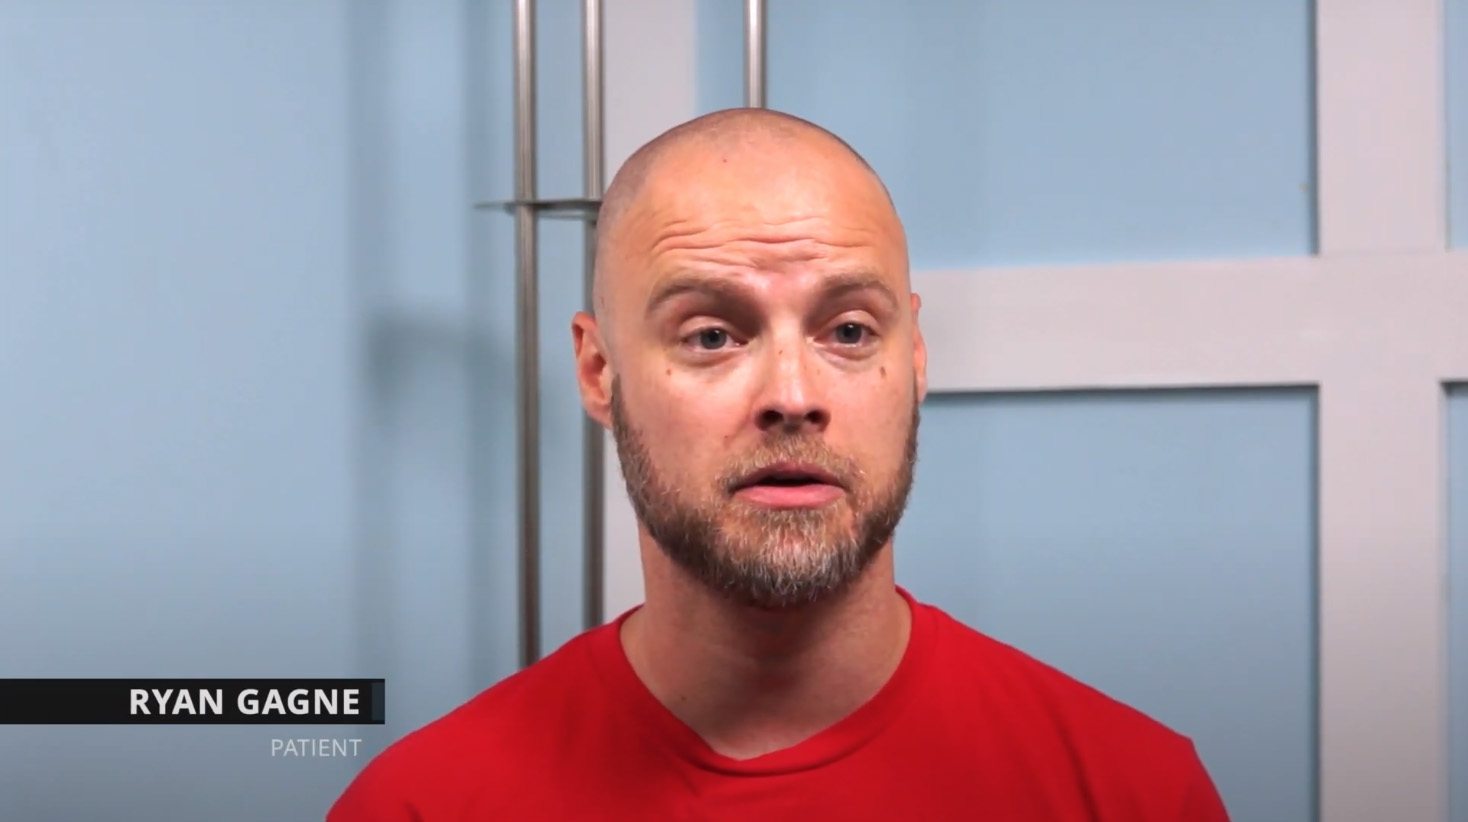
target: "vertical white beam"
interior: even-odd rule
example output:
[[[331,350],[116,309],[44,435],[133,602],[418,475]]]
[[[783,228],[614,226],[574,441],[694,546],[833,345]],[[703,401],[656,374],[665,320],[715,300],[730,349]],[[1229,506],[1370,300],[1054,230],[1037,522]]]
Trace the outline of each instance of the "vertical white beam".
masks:
[[[606,169],[619,169],[632,152],[657,134],[696,115],[696,4],[685,0],[621,0],[604,6]],[[604,614],[608,620],[643,601],[644,591],[635,517],[629,501],[613,439],[609,433],[604,436],[604,527],[605,565]]]
[[[620,0],[604,8],[605,45],[606,169],[618,169],[637,148],[663,131],[695,115],[696,97],[696,27],[695,4],[684,0]]]
[[[1447,813],[1446,677],[1441,388],[1431,375],[1397,362],[1341,361],[1321,382],[1320,649],[1321,811],[1326,822],[1387,819],[1441,822]],[[1443,251],[1447,244],[1442,0],[1317,0],[1316,64],[1319,240],[1322,255],[1351,255]]]
[[[1320,632],[1321,810],[1325,822],[1443,822],[1447,801],[1445,527],[1443,449],[1443,393],[1440,384],[1418,369],[1394,377],[1398,362],[1345,362],[1320,385]]]
[[[1446,248],[1445,116],[1442,0],[1317,0],[1316,68],[1317,74],[1317,130],[1320,251],[1325,254],[1436,251]]]

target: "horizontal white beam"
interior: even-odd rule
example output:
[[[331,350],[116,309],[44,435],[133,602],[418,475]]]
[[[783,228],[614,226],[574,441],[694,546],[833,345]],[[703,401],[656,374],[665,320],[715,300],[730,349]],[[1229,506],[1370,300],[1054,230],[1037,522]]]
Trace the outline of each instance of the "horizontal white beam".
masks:
[[[1302,258],[916,272],[912,287],[923,299],[921,322],[929,349],[929,386],[934,391],[978,391],[1316,384],[1335,374],[1355,375],[1370,363],[1437,382],[1468,379],[1468,252],[1355,258]]]

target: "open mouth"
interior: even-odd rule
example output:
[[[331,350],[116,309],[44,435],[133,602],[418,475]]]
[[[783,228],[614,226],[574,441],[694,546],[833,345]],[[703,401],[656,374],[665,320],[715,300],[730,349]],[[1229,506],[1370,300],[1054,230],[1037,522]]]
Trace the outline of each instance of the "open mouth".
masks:
[[[787,477],[771,477],[763,479],[752,484],[759,485],[779,487],[788,487],[819,484],[827,484],[813,477],[793,476]]]
[[[814,465],[794,463],[779,463],[759,470],[746,477],[739,488],[755,486],[788,487],[804,485],[827,485],[840,486],[841,484],[833,475]]]
[[[757,471],[743,482],[735,491],[736,495],[757,505],[774,508],[803,508],[824,506],[841,497],[845,490],[836,478],[818,467],[798,464],[779,464]]]

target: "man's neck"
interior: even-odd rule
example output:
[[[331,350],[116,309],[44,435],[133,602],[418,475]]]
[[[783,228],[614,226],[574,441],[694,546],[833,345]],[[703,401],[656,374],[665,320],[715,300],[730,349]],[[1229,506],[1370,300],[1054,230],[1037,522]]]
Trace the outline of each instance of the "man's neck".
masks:
[[[830,600],[791,611],[771,612],[730,603],[682,573],[649,539],[642,546],[647,602],[624,622],[620,639],[633,669],[655,697],[718,752],[733,759],[747,759],[791,746],[840,721],[876,694],[895,671],[906,648],[911,629],[911,611],[894,586],[890,540],[860,578]]]

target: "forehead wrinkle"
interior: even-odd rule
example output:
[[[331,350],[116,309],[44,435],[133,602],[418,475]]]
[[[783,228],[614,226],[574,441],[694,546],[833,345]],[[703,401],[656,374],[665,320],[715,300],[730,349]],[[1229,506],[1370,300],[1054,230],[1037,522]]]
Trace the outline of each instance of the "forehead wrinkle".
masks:
[[[838,242],[801,237],[797,238],[760,238],[742,237],[736,240],[728,241],[713,239],[702,242],[690,239],[680,242],[681,234],[662,238],[651,250],[650,257],[655,259],[668,254],[687,251],[695,252],[717,250],[727,251],[731,255],[743,257],[770,256],[789,261],[798,260],[813,260],[833,256],[831,249],[852,249],[871,248],[871,244],[857,241],[849,242]]]
[[[876,228],[851,224],[830,223],[824,214],[772,222],[763,222],[753,225],[737,220],[719,220],[699,225],[688,219],[671,220],[654,238],[649,251],[654,257],[667,251],[684,249],[695,250],[750,243],[769,245],[785,245],[808,243],[844,249],[857,248],[876,248],[870,238],[880,234]],[[829,231],[779,231],[779,227],[812,221],[829,223]],[[858,235],[851,239],[842,239],[843,234]],[[692,238],[708,235],[702,242]]]
[[[680,269],[652,285],[643,315],[650,317],[657,309],[679,297],[689,294],[709,296],[728,302],[746,302],[761,290],[746,276],[730,276],[689,269]],[[820,278],[812,288],[815,300],[825,302],[858,291],[870,291],[878,295],[890,310],[899,310],[901,301],[883,277],[875,271],[864,267],[856,267]]]

